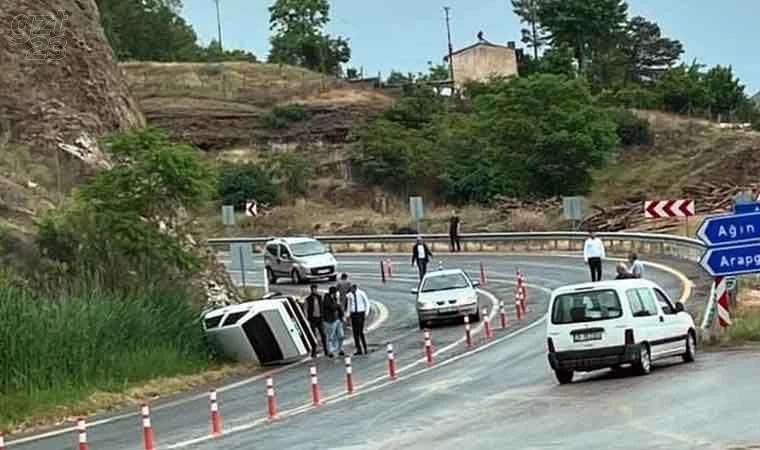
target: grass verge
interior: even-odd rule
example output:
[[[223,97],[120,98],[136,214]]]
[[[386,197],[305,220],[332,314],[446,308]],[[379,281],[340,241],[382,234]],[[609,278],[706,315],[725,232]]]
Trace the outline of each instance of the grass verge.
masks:
[[[0,362],[0,428],[9,431],[49,422],[52,418],[89,413],[119,403],[137,387],[152,380],[159,384],[155,395],[171,393],[193,380],[167,382],[168,377],[196,374],[220,367],[207,348],[199,322],[200,314],[182,291],[159,288],[146,279],[145,287],[128,292],[115,293],[86,282],[73,282],[62,290],[51,294],[43,294],[24,287],[8,276],[1,276],[0,282]],[[144,398],[153,397],[149,388]]]

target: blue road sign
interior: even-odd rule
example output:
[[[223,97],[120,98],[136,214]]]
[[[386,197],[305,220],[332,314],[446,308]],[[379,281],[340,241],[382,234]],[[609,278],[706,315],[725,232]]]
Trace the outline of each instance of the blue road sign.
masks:
[[[760,243],[725,247],[711,248],[707,250],[700,261],[700,265],[709,273],[713,276],[728,276],[760,272]]]
[[[760,213],[754,213],[750,214],[726,215],[707,218],[700,226],[697,235],[708,247],[737,244],[755,241],[760,241]]]
[[[734,210],[735,214],[744,214],[755,213],[760,212],[760,202],[753,202],[751,203],[739,203],[735,204]]]

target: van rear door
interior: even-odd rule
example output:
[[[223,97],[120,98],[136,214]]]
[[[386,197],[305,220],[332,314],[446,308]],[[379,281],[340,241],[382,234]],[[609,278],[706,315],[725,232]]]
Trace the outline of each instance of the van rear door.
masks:
[[[553,300],[548,334],[554,344],[555,350],[559,352],[621,346],[625,345],[625,320],[621,300],[616,290],[607,288],[601,289],[586,288],[573,292],[558,294]]]

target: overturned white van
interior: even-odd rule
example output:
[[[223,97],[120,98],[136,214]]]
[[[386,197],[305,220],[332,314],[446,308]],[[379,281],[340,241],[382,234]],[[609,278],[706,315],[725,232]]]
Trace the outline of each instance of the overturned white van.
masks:
[[[261,365],[283,364],[296,361],[310,354],[317,344],[303,312],[296,299],[292,297],[275,295],[259,300],[228,306],[205,313],[203,317],[203,327],[209,341],[222,355],[233,360],[242,362],[253,361]]]

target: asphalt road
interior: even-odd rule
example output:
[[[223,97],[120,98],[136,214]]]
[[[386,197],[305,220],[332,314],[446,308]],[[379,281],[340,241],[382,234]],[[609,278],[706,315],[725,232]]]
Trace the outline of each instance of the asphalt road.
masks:
[[[282,369],[274,377],[281,417],[272,424],[266,420],[265,380],[259,378],[221,392],[220,403],[226,435],[216,439],[208,438],[208,400],[188,395],[153,411],[153,424],[159,448],[222,449],[419,449],[519,448],[720,449],[760,443],[760,388],[760,356],[754,353],[699,354],[696,364],[659,364],[649,377],[613,375],[604,371],[584,376],[571,385],[558,387],[546,363],[544,314],[549,290],[564,284],[586,281],[589,275],[578,259],[553,256],[444,256],[444,267],[461,266],[476,278],[481,260],[488,269],[488,282],[479,300],[492,313],[495,299],[513,301],[515,268],[519,266],[525,273],[529,287],[530,312],[526,321],[516,322],[513,307],[509,309],[510,325],[502,331],[494,317],[496,340],[486,343],[481,330],[476,332],[477,347],[467,350],[461,324],[450,324],[432,329],[437,364],[429,369],[423,361],[422,337],[417,327],[413,296],[409,292],[416,280],[407,258],[395,257],[395,277],[384,285],[379,279],[377,254],[339,256],[344,270],[388,311],[387,321],[367,337],[372,354],[352,360],[358,393],[350,398],[345,395],[343,362],[322,357],[316,360],[325,405],[316,409],[310,406],[308,371],[309,362]],[[136,450],[142,448],[140,420],[130,415],[89,429],[90,449]],[[56,450],[73,449],[77,435],[68,432],[43,439],[11,443],[10,448]],[[677,299],[683,294],[682,280],[672,273],[649,267],[646,273]],[[394,342],[400,377],[394,382],[387,378],[385,343]],[[255,267],[247,279],[261,278],[260,268]],[[604,266],[607,277],[613,275],[614,263]],[[277,289],[293,291],[285,284]]]

